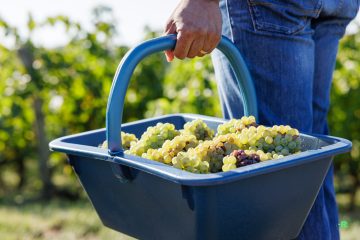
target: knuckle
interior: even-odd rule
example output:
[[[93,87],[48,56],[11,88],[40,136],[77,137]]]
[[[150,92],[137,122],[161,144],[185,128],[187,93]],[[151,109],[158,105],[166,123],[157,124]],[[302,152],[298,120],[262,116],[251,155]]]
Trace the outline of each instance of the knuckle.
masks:
[[[221,35],[218,31],[214,30],[212,30],[211,32],[210,30],[210,35],[215,38],[215,37],[219,37]]]
[[[191,30],[187,29],[179,29],[177,30],[180,35],[180,38],[188,38],[191,34]]]
[[[198,36],[202,36],[206,35],[206,33],[205,29],[197,27],[189,26],[187,28],[182,30],[185,36],[190,37]]]
[[[178,36],[178,41],[184,41],[189,40],[192,35],[189,31],[181,31],[180,34],[179,38]]]
[[[197,56],[197,54],[195,53],[190,53],[190,55],[189,53],[187,57],[189,58],[193,58]]]
[[[211,39],[215,42],[216,42],[220,41],[221,37],[221,35],[215,32],[211,34]]]
[[[214,39],[215,39],[216,44],[220,42],[221,38],[221,35],[219,34],[217,34]]]
[[[201,28],[200,28],[196,31],[197,35],[202,36],[206,36],[208,33],[205,29]]]
[[[185,57],[186,57],[184,53],[174,52],[174,56],[177,58],[183,60],[181,59],[185,59]]]
[[[164,28],[169,28],[171,26],[172,22],[170,19],[167,21],[166,22]]]

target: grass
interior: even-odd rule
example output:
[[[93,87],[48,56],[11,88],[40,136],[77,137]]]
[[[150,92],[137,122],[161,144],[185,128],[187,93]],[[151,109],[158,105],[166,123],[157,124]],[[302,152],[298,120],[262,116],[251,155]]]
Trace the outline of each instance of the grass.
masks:
[[[22,240],[58,239],[67,240],[83,239],[90,240],[102,239],[127,240],[133,239],[103,226],[92,207],[88,201],[80,201],[72,202],[55,200],[47,203],[41,202],[35,202],[18,205],[12,204],[6,204],[0,205],[0,239],[5,240],[21,239]]]
[[[339,207],[339,220],[341,239],[344,240],[357,240],[359,239],[360,231],[360,195],[358,190],[357,195],[356,208],[352,211],[350,212],[346,210],[347,207],[349,203],[349,195],[347,194],[337,194],[337,200]]]
[[[340,223],[341,235],[341,239],[346,240],[357,240],[359,239],[360,231],[360,209],[356,211],[351,213],[341,213],[340,216]]]
[[[0,205],[0,239],[5,240],[11,240],[18,239],[24,240],[31,239],[42,240],[40,239],[83,240],[111,239],[118,240],[131,240],[132,238],[103,226],[88,200],[81,200],[73,202],[67,201],[53,200],[49,202],[31,202],[19,204],[11,203],[4,203]],[[342,222],[341,233],[342,239],[349,240],[356,240],[360,234],[360,208],[351,213],[340,213],[340,219]]]

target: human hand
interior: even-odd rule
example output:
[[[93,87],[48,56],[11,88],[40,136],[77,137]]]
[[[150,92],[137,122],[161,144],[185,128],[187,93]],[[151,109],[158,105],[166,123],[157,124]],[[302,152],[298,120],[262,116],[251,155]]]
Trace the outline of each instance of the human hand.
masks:
[[[165,27],[164,33],[165,35],[177,33],[177,42],[174,50],[170,50],[164,51],[168,62],[172,61],[175,57],[179,59],[189,58],[193,58],[197,56],[203,56],[208,53],[209,53],[216,47],[220,40],[221,36],[221,24],[222,26],[221,14],[219,6],[219,0],[181,0],[180,2],[171,15]]]

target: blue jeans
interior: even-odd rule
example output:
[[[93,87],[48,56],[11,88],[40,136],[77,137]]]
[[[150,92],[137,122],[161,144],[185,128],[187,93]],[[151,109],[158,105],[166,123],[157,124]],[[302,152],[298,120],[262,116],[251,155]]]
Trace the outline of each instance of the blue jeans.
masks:
[[[258,99],[259,123],[266,125],[287,124],[297,128],[302,132],[328,134],[327,117],[330,102],[329,98],[331,83],[339,41],[342,37],[349,22],[355,17],[359,7],[359,0],[305,0],[301,1],[279,0],[221,0],[220,4],[223,20],[223,34],[231,39],[236,45],[242,54],[254,81]],[[331,167],[319,192],[316,200],[299,235],[298,239],[313,239],[320,240],[339,239],[338,215],[333,183],[333,168]],[[243,114],[240,94],[230,66],[226,59],[219,51],[215,50],[212,55],[224,118],[239,118]]]

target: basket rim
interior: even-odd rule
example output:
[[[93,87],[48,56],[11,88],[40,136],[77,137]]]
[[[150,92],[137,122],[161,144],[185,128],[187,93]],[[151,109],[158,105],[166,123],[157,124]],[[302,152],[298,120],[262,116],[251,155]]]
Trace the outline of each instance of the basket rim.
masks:
[[[280,159],[270,160],[224,172],[204,174],[191,173],[162,163],[136,156],[130,155],[124,153],[118,156],[111,156],[106,149],[75,143],[77,138],[105,132],[105,128],[70,135],[58,138],[49,143],[50,150],[65,153],[69,155],[85,157],[93,159],[107,161],[132,168],[152,174],[175,183],[191,186],[205,186],[222,184],[262,174],[270,173],[276,171],[325,158],[332,158],[336,155],[347,152],[351,150],[352,144],[349,140],[342,138],[327,135],[313,134],[308,134],[300,132],[300,136],[308,138],[315,138],[329,144],[315,150],[309,150],[296,154],[290,155]],[[160,120],[164,118],[171,117],[191,118],[192,119],[198,118],[219,123],[226,122],[227,120],[219,118],[196,114],[180,113],[178,114],[169,114],[122,124],[123,127],[135,126],[138,124],[143,124],[149,121]]]

